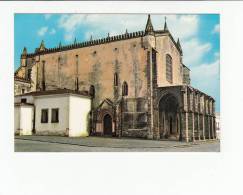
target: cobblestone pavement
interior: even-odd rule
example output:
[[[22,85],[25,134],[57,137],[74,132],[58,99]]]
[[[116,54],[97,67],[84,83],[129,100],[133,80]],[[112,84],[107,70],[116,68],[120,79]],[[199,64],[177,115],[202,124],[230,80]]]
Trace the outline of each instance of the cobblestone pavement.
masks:
[[[217,140],[213,140],[205,141],[190,143],[175,141],[167,141],[161,140],[157,141],[153,140],[133,139],[125,138],[120,139],[116,138],[97,137],[75,138],[63,137],[57,136],[15,136],[15,151],[18,152],[220,152],[220,142]]]

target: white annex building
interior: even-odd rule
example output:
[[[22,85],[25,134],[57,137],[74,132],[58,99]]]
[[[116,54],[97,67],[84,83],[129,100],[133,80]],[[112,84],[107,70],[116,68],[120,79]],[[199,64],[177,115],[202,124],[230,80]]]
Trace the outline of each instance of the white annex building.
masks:
[[[80,137],[89,135],[89,121],[91,106],[91,98],[86,94],[80,92],[64,89],[59,90],[31,92],[20,95],[15,96],[15,134],[20,135],[30,135],[34,134],[39,135],[63,135],[73,137]]]

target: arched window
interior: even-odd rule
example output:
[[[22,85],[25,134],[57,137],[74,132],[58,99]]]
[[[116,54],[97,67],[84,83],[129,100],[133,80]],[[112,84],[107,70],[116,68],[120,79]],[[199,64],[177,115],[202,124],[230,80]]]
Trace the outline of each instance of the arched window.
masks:
[[[128,94],[128,85],[126,81],[124,81],[122,87],[122,96],[127,96]]]
[[[116,72],[114,75],[114,86],[118,86],[118,74]]]
[[[172,63],[172,57],[168,54],[166,54],[166,80],[172,83],[173,76]]]
[[[95,89],[94,85],[91,85],[89,90],[89,94],[93,99],[95,96]]]
[[[28,69],[27,75],[27,79],[30,80],[31,79],[31,75],[32,69]]]

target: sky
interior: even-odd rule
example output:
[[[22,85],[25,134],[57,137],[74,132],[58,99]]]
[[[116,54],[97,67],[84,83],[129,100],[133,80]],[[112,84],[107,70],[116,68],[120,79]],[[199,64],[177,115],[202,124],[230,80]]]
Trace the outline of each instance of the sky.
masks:
[[[125,33],[126,29],[129,32],[144,30],[147,19],[147,14],[15,14],[14,23],[14,42],[15,46],[14,51],[14,66],[16,70],[19,66],[20,62],[20,56],[24,47],[27,47],[27,52],[32,53],[39,45],[43,39],[47,48],[58,46],[60,42],[64,45],[73,43],[75,39],[79,42],[90,40],[91,34],[94,39],[107,37],[107,34],[114,35]],[[175,40],[179,37],[183,52],[183,63],[191,69],[191,85],[216,99],[216,112],[220,112],[220,18],[218,14],[208,14],[190,15],[186,14],[180,15],[173,15],[151,14],[151,19],[155,30],[162,30],[164,25],[165,17],[166,17],[168,28]]]

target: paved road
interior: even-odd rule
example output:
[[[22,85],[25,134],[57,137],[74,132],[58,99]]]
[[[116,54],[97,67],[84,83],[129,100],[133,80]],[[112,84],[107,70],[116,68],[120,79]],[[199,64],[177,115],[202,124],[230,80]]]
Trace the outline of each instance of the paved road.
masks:
[[[18,152],[220,152],[220,141],[207,141],[201,142],[189,143],[174,141],[166,141],[162,140],[158,141],[153,140],[131,139],[121,138],[123,139],[111,138],[97,137],[77,138],[73,138],[53,136],[16,136],[15,139],[15,151]]]

